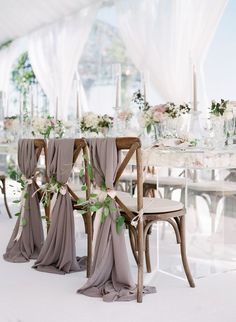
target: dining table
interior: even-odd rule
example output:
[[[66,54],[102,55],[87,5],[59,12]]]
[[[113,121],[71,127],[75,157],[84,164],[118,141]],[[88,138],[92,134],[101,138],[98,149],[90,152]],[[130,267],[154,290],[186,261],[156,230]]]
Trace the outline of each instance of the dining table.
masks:
[[[168,194],[169,198],[183,202],[187,211],[186,223],[187,252],[192,273],[195,278],[205,277],[209,275],[236,269],[236,145],[231,145],[219,147],[195,146],[167,146],[155,144],[148,147],[144,147],[142,152],[144,169],[148,169],[153,168],[152,175],[144,171],[144,182],[152,182],[155,186],[157,197],[164,196],[165,188],[172,192]],[[176,244],[170,227],[165,222],[156,227],[156,247],[153,251],[153,255],[156,259],[156,265],[155,269],[174,276],[178,278],[183,278],[184,274],[181,267],[180,259],[176,250]],[[170,248],[170,240],[174,241]],[[178,186],[177,181],[181,182]]]

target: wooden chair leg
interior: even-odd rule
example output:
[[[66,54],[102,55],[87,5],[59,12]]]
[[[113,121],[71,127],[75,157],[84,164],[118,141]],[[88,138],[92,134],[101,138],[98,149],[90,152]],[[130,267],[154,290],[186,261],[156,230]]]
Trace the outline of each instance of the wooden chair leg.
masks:
[[[195,287],[195,285],[188,263],[186,252],[185,232],[185,216],[181,216],[180,219],[180,230],[181,244],[180,242],[181,256],[183,265],[185,273],[189,283],[190,287]]]
[[[143,259],[144,255],[143,246],[143,221],[141,220],[139,220],[138,227],[138,267],[138,275],[137,294],[137,301],[138,303],[142,303],[143,293]]]
[[[145,249],[145,254],[146,268],[148,273],[152,272],[151,271],[151,265],[150,254],[149,239],[150,234],[148,233],[146,234]]]
[[[6,196],[6,187],[5,178],[0,180],[2,181],[2,191],[4,198],[4,202],[7,212],[7,213],[10,219],[11,217],[12,219],[12,216],[9,209]]]

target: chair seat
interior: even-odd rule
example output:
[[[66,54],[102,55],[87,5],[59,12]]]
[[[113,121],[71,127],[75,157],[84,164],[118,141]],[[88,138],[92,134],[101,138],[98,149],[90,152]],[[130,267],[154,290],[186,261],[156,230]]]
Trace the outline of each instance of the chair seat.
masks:
[[[165,177],[159,177],[158,179],[158,183],[159,187],[165,186],[176,187],[185,187],[186,181],[186,179],[181,177],[176,177],[169,176]],[[152,184],[156,185],[157,181],[157,177],[154,175],[147,175],[145,178],[144,183],[148,184]]]
[[[124,172],[121,176],[119,180],[119,181],[124,182],[129,181],[127,182],[133,181],[137,181],[137,177],[136,173],[128,172]]]
[[[236,183],[224,181],[201,181],[203,182],[198,182],[189,184],[188,187],[189,190],[192,190],[200,192],[229,192],[233,194],[236,194]]]
[[[144,197],[143,200],[144,210],[144,214],[151,214],[166,213],[178,211],[184,209],[184,207],[182,203],[175,201],[167,199],[159,198],[150,198]],[[132,197],[128,194],[123,192],[118,191],[117,194],[118,197],[124,204],[129,210],[135,213],[138,213],[137,208],[137,198]]]
[[[186,182],[186,178],[178,177],[173,177],[170,176],[166,177],[160,177],[159,180],[159,186],[172,186],[185,187]],[[187,181],[189,181],[188,179]]]

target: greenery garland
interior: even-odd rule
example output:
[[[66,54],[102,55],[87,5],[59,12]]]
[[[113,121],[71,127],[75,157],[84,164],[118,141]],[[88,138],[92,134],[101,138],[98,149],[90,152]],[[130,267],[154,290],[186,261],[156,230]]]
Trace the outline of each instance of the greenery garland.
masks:
[[[11,80],[17,91],[21,92],[24,96],[28,92],[30,88],[33,84],[37,84],[38,82],[35,75],[30,62],[27,51],[21,55],[20,56],[17,61],[13,68],[11,75]]]

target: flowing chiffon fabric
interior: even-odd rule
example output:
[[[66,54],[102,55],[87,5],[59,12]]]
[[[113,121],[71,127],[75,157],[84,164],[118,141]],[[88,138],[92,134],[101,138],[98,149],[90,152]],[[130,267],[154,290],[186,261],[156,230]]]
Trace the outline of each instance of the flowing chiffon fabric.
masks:
[[[44,238],[39,204],[39,199],[37,194],[38,193],[34,194],[37,188],[33,180],[32,184],[28,184],[27,191],[26,190],[27,196],[25,200],[25,207],[23,217],[26,224],[23,226],[21,234],[19,239],[17,241],[16,238],[19,230],[20,222],[20,216],[19,216],[14,229],[6,250],[6,253],[3,255],[4,259],[10,262],[25,262],[31,259],[36,259],[42,247]],[[23,175],[25,175],[26,179],[30,179],[35,173],[37,165],[36,149],[34,143],[34,139],[20,139],[18,143],[18,164],[21,171]]]
[[[77,291],[78,293],[93,297],[102,297],[104,301],[108,302],[115,301],[128,301],[136,299],[136,287],[133,281],[131,274],[127,252],[125,243],[124,230],[119,233],[116,230],[116,218],[120,215],[114,200],[110,208],[110,212],[104,223],[100,223],[99,229],[97,235],[93,261],[91,277],[87,280],[86,284]],[[87,139],[89,147],[91,159],[96,185],[101,187],[104,178],[107,189],[114,189],[113,185],[116,173],[119,163],[119,154],[117,150],[115,138],[96,138],[96,139]],[[149,293],[155,292],[155,288],[147,287],[143,291]]]
[[[56,176],[57,181],[61,183],[66,191],[65,194],[59,192],[51,214],[51,222],[48,234],[45,242],[34,266],[33,267],[37,270],[50,273],[63,274],[82,270],[86,269],[86,257],[81,258],[76,257],[75,238],[74,219],[71,196],[68,191],[66,184],[71,173],[73,165],[74,139],[54,139],[49,141],[48,150],[48,177]]]

